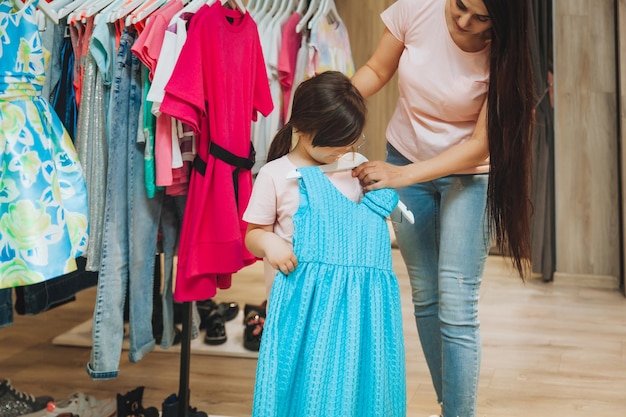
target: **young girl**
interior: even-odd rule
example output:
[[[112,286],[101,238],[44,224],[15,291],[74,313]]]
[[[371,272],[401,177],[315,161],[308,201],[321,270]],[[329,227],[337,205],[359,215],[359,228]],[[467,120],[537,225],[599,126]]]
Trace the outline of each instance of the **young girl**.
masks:
[[[247,248],[258,257],[263,257],[272,274],[266,281],[271,290],[258,363],[253,410],[253,417],[286,416],[343,416],[379,416],[392,417],[405,415],[405,372],[399,289],[392,267],[389,234],[385,220],[398,202],[398,195],[392,189],[383,189],[363,195],[358,181],[349,170],[324,174],[318,166],[334,162],[361,141],[366,112],[364,100],[347,77],[338,72],[325,72],[301,83],[295,94],[290,121],[277,133],[270,148],[267,164],[262,167],[255,182],[249,205],[243,217],[249,224],[246,239]],[[300,179],[287,178],[288,173],[298,168]],[[292,150],[292,134],[297,141]]]

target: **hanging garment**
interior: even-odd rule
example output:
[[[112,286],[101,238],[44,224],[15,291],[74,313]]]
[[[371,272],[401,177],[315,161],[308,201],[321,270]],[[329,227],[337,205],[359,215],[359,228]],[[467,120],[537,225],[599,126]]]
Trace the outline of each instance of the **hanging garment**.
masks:
[[[11,0],[2,0],[0,4],[0,268],[0,288],[38,283],[74,271],[77,267],[75,259],[85,251],[88,241],[88,224],[86,184],[72,141],[55,112],[41,93],[45,77],[44,53],[36,19],[36,0],[29,2],[22,10],[15,9]]]
[[[256,25],[248,13],[243,14],[216,2],[211,6],[203,5],[190,22],[187,38],[165,90],[165,95],[160,108],[161,112],[176,118],[190,126],[197,135],[197,155],[193,165],[180,239],[174,299],[179,302],[205,300],[214,296],[218,288],[225,289],[230,287],[232,274],[257,260],[245,247],[244,238],[247,224],[241,220],[241,214],[248,203],[252,186],[251,168],[254,160],[250,140],[251,123],[259,113],[266,115],[273,109],[264,62]]]
[[[299,263],[297,269],[287,276],[278,271],[272,288],[259,356],[254,397],[253,417],[264,417],[405,416],[405,364],[399,286],[392,268],[390,236],[385,219],[397,204],[398,196],[392,189],[383,189],[367,193],[358,205],[345,197],[317,167],[300,168],[300,205],[293,218],[294,226],[293,246]]]

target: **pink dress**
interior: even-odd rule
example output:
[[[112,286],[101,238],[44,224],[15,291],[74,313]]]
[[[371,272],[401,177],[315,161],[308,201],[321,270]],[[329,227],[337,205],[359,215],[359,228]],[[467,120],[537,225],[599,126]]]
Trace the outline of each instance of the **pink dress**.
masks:
[[[255,257],[244,247],[246,223],[240,217],[248,203],[252,186],[249,158],[251,151],[251,122],[256,119],[257,111],[267,116],[273,109],[263,57],[256,24],[250,15],[223,7],[219,1],[211,6],[203,6],[191,20],[187,39],[165,90],[165,96],[160,108],[161,112],[181,120],[193,129],[197,138],[197,155],[191,177],[189,192],[181,233],[174,299],[179,302],[203,300],[213,297],[218,288],[229,288],[232,274],[255,261]]]

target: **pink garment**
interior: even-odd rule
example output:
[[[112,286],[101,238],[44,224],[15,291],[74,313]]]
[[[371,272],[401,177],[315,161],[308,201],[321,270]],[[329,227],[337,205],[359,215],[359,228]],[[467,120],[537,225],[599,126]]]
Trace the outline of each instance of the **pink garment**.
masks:
[[[289,110],[291,103],[290,97],[294,79],[297,54],[301,45],[302,33],[297,33],[295,29],[302,16],[298,12],[294,12],[285,23],[282,30],[282,41],[279,53],[278,66],[277,68],[283,96],[281,112],[281,120],[285,123],[288,119]]]
[[[161,112],[176,118],[189,125],[196,133],[198,157],[206,163],[205,172],[192,171],[186,208],[181,232],[174,299],[178,302],[204,300],[215,296],[217,288],[230,288],[232,274],[255,261],[255,257],[246,249],[243,241],[247,225],[239,215],[248,204],[252,185],[251,171],[239,169],[209,153],[210,142],[243,159],[248,158],[250,151],[251,123],[259,112],[267,116],[273,109],[263,57],[256,24],[247,12],[244,16],[238,11],[223,7],[219,1],[210,6],[204,5],[191,20],[187,39],[165,90],[165,96],[160,108]]]
[[[398,77],[399,97],[395,111],[387,128],[387,139],[400,153],[413,162],[427,160],[455,145],[469,139],[474,131],[480,110],[486,98],[489,80],[489,46],[478,52],[465,52],[458,47],[450,35],[445,18],[445,0],[399,0],[382,13],[381,17],[390,32],[406,45],[398,66]],[[488,160],[476,167],[459,173],[476,173],[489,171]]]
[[[174,0],[166,4],[151,14],[143,30],[131,48],[131,51],[149,68],[149,79],[152,80],[163,41],[164,35],[170,21],[177,12],[181,10],[184,6],[181,0]]]

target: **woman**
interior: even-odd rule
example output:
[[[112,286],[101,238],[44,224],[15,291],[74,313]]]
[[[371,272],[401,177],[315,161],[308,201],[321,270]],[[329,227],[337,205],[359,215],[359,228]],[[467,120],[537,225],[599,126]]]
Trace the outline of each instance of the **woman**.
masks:
[[[415,215],[415,224],[401,223],[396,225],[397,240],[409,273],[418,331],[443,417],[472,417],[476,415],[476,402],[481,356],[481,346],[477,304],[482,273],[492,238],[509,254],[522,277],[528,272],[530,263],[530,222],[529,177],[532,113],[534,97],[527,33],[529,10],[526,0],[399,0],[381,14],[386,28],[372,57],[351,79],[365,98],[375,94],[398,72],[399,100],[387,130],[387,161],[369,161],[355,169],[353,175],[359,178],[367,191],[387,187],[396,188],[402,200]]]

